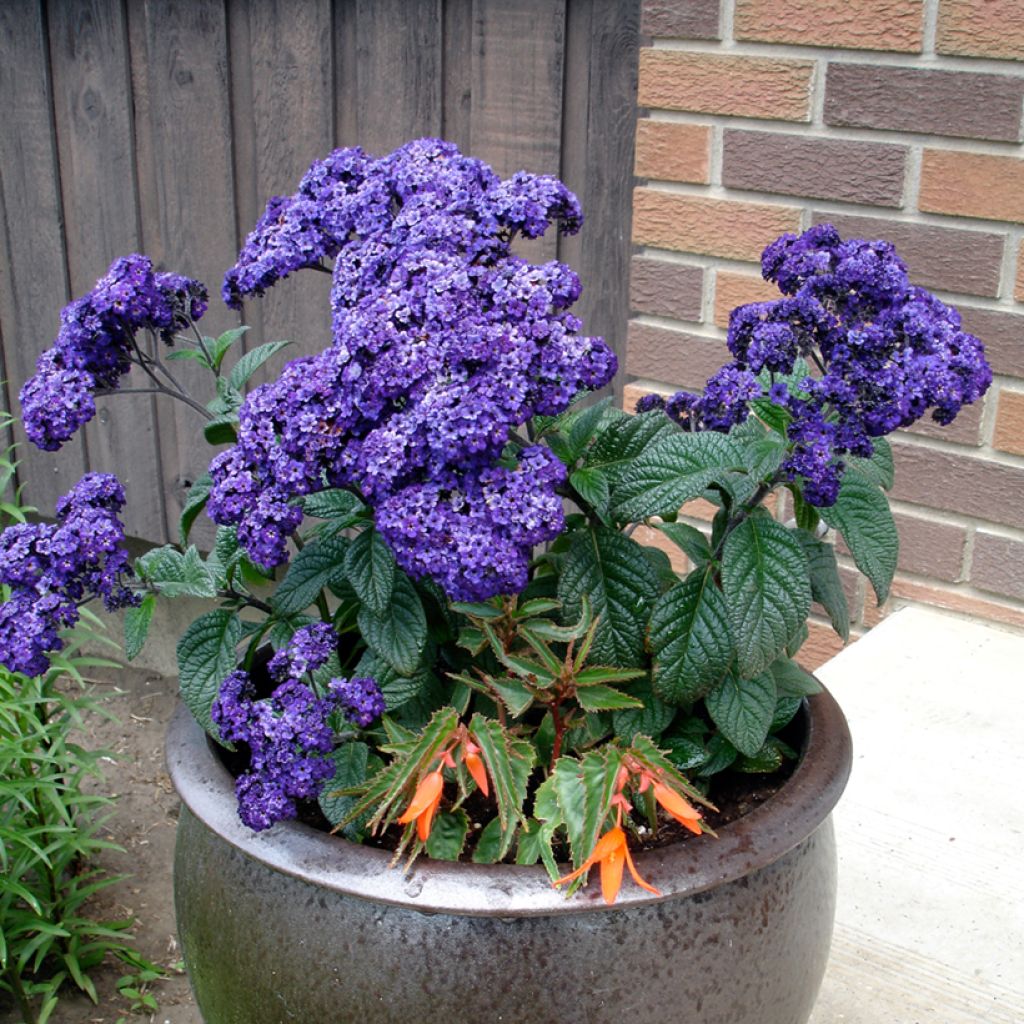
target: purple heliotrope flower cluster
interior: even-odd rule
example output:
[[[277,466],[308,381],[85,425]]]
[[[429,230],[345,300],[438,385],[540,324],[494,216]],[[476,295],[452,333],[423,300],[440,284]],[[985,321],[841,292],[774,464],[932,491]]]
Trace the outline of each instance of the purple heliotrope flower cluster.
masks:
[[[224,283],[229,304],[262,290],[293,271],[334,257],[332,344],[324,353],[291,362],[277,381],[252,391],[241,411],[238,444],[214,459],[208,512],[216,522],[238,525],[238,537],[252,559],[267,567],[287,558],[286,540],[302,519],[294,499],[327,486],[356,488],[377,512],[378,525],[406,571],[437,580],[453,598],[478,599],[521,587],[532,543],[556,537],[565,523],[554,491],[562,477],[546,458],[528,449],[515,467],[498,467],[511,430],[536,415],[562,412],[578,392],[606,385],[617,369],[614,355],[601,339],[579,336],[580,321],[567,311],[580,295],[578,276],[558,261],[534,266],[511,252],[513,236],[537,237],[556,220],[566,233],[579,229],[579,202],[554,178],[521,173],[503,182],[484,162],[464,157],[452,144],[427,139],[408,144],[383,159],[372,159],[358,150],[340,150],[312,166],[294,197],[273,200]]]
[[[247,744],[251,758],[249,768],[235,780],[240,818],[247,826],[259,832],[279,821],[296,816],[298,800],[315,799],[335,768],[330,756],[334,746],[334,732],[328,719],[339,711],[351,722],[365,728],[382,715],[386,707],[378,685],[370,678],[332,679],[326,697],[319,697],[302,677],[324,665],[337,645],[337,636],[329,625],[318,623],[297,630],[289,644],[271,659],[267,670],[277,685],[269,698],[258,699],[250,675],[241,669],[231,673],[222,683],[210,714],[224,741]]]
[[[121,377],[129,371],[132,343],[138,329],[157,331],[169,344],[175,332],[200,318],[207,308],[207,291],[201,283],[175,274],[154,272],[150,259],[134,253],[115,261],[90,292],[67,305],[61,313],[61,326],[53,345],[39,356],[35,373],[22,387],[20,398],[26,435],[41,449],[55,451],[95,414],[94,392],[118,387]]]
[[[772,381],[766,397],[788,410],[791,420],[786,433],[793,446],[782,467],[791,480],[802,479],[805,500],[820,507],[835,503],[844,466],[841,455],[871,456],[873,439],[914,423],[930,409],[936,422],[949,424],[963,406],[983,396],[993,378],[980,340],[962,330],[959,314],[924,289],[910,285],[906,268],[889,242],[841,239],[833,225],[821,224],[798,236],[784,235],[765,249],[762,259],[763,276],[778,285],[785,298],[738,307],[731,315],[727,342],[735,359],[710,378],[703,395],[645,396],[638,405],[640,411],[662,407],[685,428],[727,430],[747,417],[751,400],[765,395],[756,375],[791,375],[799,357],[813,366],[794,394],[784,382]]]
[[[124,529],[117,516],[125,503],[124,491],[114,475],[89,473],[56,506],[56,524],[26,523],[12,525],[0,533],[0,582],[12,588],[9,599],[0,605],[0,662],[10,670],[36,677],[49,669],[49,654],[63,648],[60,630],[74,625],[79,619],[79,605],[94,597],[100,597],[109,610],[137,603],[137,598],[124,583],[132,574],[124,544]]]

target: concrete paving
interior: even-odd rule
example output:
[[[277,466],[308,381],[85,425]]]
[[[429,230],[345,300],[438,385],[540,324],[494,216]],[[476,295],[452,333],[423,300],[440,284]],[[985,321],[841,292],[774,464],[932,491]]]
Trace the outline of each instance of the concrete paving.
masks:
[[[1024,1018],[1024,818],[1020,791],[1024,772],[1024,636],[930,610],[907,607],[818,670],[818,676],[835,695],[849,719],[855,750],[851,782],[835,813],[840,862],[839,904],[831,960],[811,1024],[1019,1024]]]

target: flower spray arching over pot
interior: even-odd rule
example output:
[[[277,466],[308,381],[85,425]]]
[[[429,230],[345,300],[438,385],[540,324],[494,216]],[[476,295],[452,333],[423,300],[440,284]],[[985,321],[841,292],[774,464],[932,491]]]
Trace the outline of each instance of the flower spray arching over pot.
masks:
[[[223,299],[233,308],[301,268],[332,274],[330,347],[287,364],[277,379],[244,393],[251,376],[286,343],[263,343],[225,366],[244,329],[205,339],[195,327],[207,304],[204,287],[130,255],[65,311],[57,339],[21,392],[27,435],[53,451],[95,414],[95,396],[114,393],[133,364],[148,376],[149,389],[186,403],[204,417],[207,440],[225,447],[191,490],[181,520],[181,543],[147,552],[129,571],[116,516],[123,500],[113,477],[89,477],[63,505],[58,526],[15,528],[0,536],[0,576],[14,595],[0,610],[5,656],[36,672],[85,597],[126,605],[129,656],[143,644],[156,601],[187,593],[220,602],[188,627],[177,648],[183,700],[211,736],[249,759],[235,783],[242,821],[260,831],[313,806],[350,840],[380,836],[399,857],[545,864],[554,884],[574,891],[596,865],[606,902],[616,900],[626,868],[637,886],[658,893],[633,862],[633,850],[652,839],[706,832],[725,775],[776,772],[799,755],[788,727],[816,683],[794,663],[813,599],[846,640],[849,618],[832,547],[817,535],[821,521],[838,530],[882,602],[896,567],[896,533],[884,491],[892,484],[892,456],[883,436],[929,412],[942,424],[983,394],[992,378],[979,340],[962,331],[957,313],[908,281],[906,268],[887,242],[843,241],[829,224],[776,240],[764,252],[763,271],[783,297],[734,310],[727,340],[734,360],[710,378],[702,394],[645,397],[636,415],[575,400],[612,380],[616,358],[601,339],[584,336],[570,308],[581,292],[577,275],[557,260],[535,266],[513,252],[514,239],[581,227],[578,201],[556,178],[520,173],[505,181],[448,143],[422,139],[379,159],[349,148],[314,163],[293,196],[273,198],[224,282]],[[188,358],[209,371],[215,394],[205,405],[180,387],[167,363]],[[637,525],[653,527],[687,556],[690,572],[677,576],[666,554],[635,539]],[[701,496],[717,506],[709,534],[677,519],[681,506]],[[218,526],[214,549],[204,557],[187,538],[203,508]],[[777,523],[763,505],[780,488],[791,492],[797,525]],[[60,530],[81,532],[81,554],[71,557]],[[265,679],[256,670],[258,650],[273,647]]]

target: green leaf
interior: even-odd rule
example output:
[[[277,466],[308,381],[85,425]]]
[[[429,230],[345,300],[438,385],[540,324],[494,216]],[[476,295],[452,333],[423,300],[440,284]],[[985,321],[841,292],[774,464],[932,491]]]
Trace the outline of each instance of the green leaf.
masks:
[[[743,455],[739,446],[725,435],[713,432],[691,434],[678,432],[639,454],[611,495],[613,512],[617,519],[634,522],[652,516],[676,513],[687,501],[700,496],[711,483],[743,467]]]
[[[217,590],[214,575],[204,563],[195,546],[190,546],[183,555],[174,547],[167,545],[148,552],[135,561],[135,567],[144,579],[156,586],[159,591],[169,597],[190,596],[208,598],[216,596]]]
[[[776,684],[777,691],[780,697],[799,697],[810,696],[820,692],[822,688],[815,678],[794,662],[788,658],[781,658],[770,665],[770,671]]]
[[[577,690],[575,696],[578,703],[586,712],[595,712],[644,707],[644,703],[639,699],[607,686],[596,685]]]
[[[292,560],[284,577],[278,586],[271,600],[274,609],[279,615],[288,616],[304,610],[313,604],[323,588],[344,578],[346,557],[349,541],[345,538],[337,536],[324,536],[308,543]]]
[[[603,519],[607,513],[610,499],[610,486],[608,477],[602,470],[591,467],[577,470],[571,474],[569,480],[570,484],[579,494],[598,514]]]
[[[513,717],[519,717],[530,707],[534,699],[534,694],[524,683],[513,677],[505,677],[488,681],[488,688],[494,692],[506,707]]]
[[[504,856],[503,849],[504,837],[500,819],[496,816],[483,828],[475,845],[472,858],[474,863],[496,863]]]
[[[469,819],[462,809],[442,811],[435,816],[429,836],[426,843],[426,852],[431,858],[438,860],[457,861],[461,855],[469,828]]]
[[[419,595],[405,573],[395,571],[391,602],[381,616],[376,614],[365,604],[360,610],[358,616],[359,629],[370,648],[400,674],[406,676],[414,675],[419,666],[428,638],[426,615]]]
[[[226,378],[219,376],[216,380],[216,397],[207,403],[207,409],[216,417],[221,417],[237,413],[244,401],[244,397],[240,391],[229,384]]]
[[[681,549],[695,566],[699,567],[711,559],[712,551],[707,538],[699,529],[688,524],[675,522],[658,522],[656,527],[670,540]]]
[[[320,808],[332,826],[342,822],[355,802],[355,798],[350,795],[343,795],[338,791],[357,787],[366,780],[370,749],[366,744],[358,741],[348,741],[333,751],[334,773],[331,779],[326,782],[318,798]],[[358,829],[351,825],[344,830],[348,838],[355,838]]]
[[[210,717],[210,709],[226,676],[235,669],[237,664],[235,649],[242,637],[242,624],[237,614],[223,609],[218,609],[198,617],[186,630],[177,646],[177,655],[181,696],[183,701],[197,720],[210,735],[219,740],[219,734]]]
[[[394,557],[387,544],[375,529],[369,528],[359,533],[350,543],[345,559],[345,574],[363,605],[377,616],[385,615],[391,600],[397,569]]]
[[[620,533],[603,528],[580,531],[574,538],[566,555],[558,585],[558,595],[567,618],[574,619],[580,615],[584,597],[589,598],[594,617],[599,620],[590,656],[595,662],[626,667],[640,666],[644,658],[644,635],[651,608],[659,593],[658,579],[653,568],[643,555],[640,545]]]
[[[775,681],[771,673],[762,673],[752,678],[743,678],[730,672],[719,686],[710,692],[705,699],[705,705],[710,716],[725,738],[741,753],[751,757],[760,751],[765,741],[775,712],[777,697]]]
[[[728,535],[723,550],[721,581],[736,646],[738,672],[745,677],[753,677],[762,672],[785,647],[807,618],[811,601],[807,560],[802,547],[790,530],[765,515],[753,515],[745,520]]]
[[[341,489],[328,489],[303,497],[303,510],[306,515],[321,519],[340,522],[336,524],[339,529],[347,528],[368,512],[367,508],[358,496],[349,491]]]
[[[601,828],[608,816],[615,790],[615,783],[621,760],[619,752],[610,746],[597,751],[589,751],[580,759],[565,756],[558,759],[551,777],[559,811],[565,825],[574,865],[578,867],[590,856],[599,836]]]
[[[212,481],[209,473],[205,473],[191,485],[186,497],[179,521],[179,531],[180,543],[183,547],[187,545],[190,531],[197,517],[206,505],[212,486]]]
[[[596,665],[584,669],[575,675],[575,682],[577,687],[588,687],[608,683],[627,683],[647,675],[644,669],[621,669],[609,666]]]
[[[231,412],[216,416],[205,424],[203,428],[205,440],[211,445],[234,444],[237,440],[238,417],[236,413]]]
[[[151,593],[145,596],[139,605],[127,609],[124,622],[125,636],[125,651],[127,659],[131,662],[140,653],[147,637],[156,604],[156,596]]]
[[[216,339],[203,338],[210,352],[214,368],[219,369],[226,354],[232,346],[238,342],[249,329],[248,325],[244,325],[227,330]]]
[[[676,714],[676,709],[663,702],[654,694],[649,680],[645,679],[629,686],[627,692],[640,700],[643,706],[638,709],[628,709],[616,710],[612,716],[613,729],[616,735],[631,743],[638,733],[657,737],[670,725]]]
[[[653,655],[653,691],[670,704],[681,706],[698,699],[721,680],[734,656],[734,649],[727,602],[708,571],[696,571],[658,599],[650,620],[650,642]]]
[[[533,750],[531,745],[524,741],[513,741],[499,722],[476,713],[470,723],[469,731],[480,750],[492,788],[505,839],[504,845],[505,851],[509,848],[514,837],[515,827],[525,819],[522,810],[526,798],[529,775],[533,767]]]
[[[386,662],[368,649],[363,652],[354,674],[363,677],[367,676],[375,679],[381,689],[389,713],[418,698],[426,692],[432,680],[432,673],[427,669],[423,669],[411,675],[403,675],[397,672]]]
[[[194,361],[200,364],[205,369],[212,370],[212,366],[198,347],[180,347],[171,350],[165,354],[163,358],[167,361]]]
[[[697,770],[698,774],[703,777],[709,777],[727,769],[735,762],[738,756],[738,751],[722,734],[716,734],[708,741],[705,758]]]
[[[276,341],[262,344],[242,355],[230,372],[228,380],[231,386],[241,391],[256,371],[279,351],[292,343],[287,341]]]
[[[848,605],[839,574],[833,545],[817,539],[804,530],[796,530],[794,535],[804,549],[808,562],[812,599],[820,604],[828,614],[834,630],[845,641],[849,640],[850,620]]]
[[[601,400],[573,414],[563,427],[567,432],[568,445],[572,453],[572,461],[576,461],[583,452],[587,444],[594,436],[605,417],[611,403],[611,397]]]
[[[785,437],[787,428],[792,419],[791,415],[788,410],[766,399],[756,399],[751,404],[752,411],[757,418],[779,435]]]
[[[899,539],[887,499],[880,487],[849,467],[843,477],[838,497],[833,506],[818,509],[822,519],[830,526],[840,531],[858,568],[871,581],[879,606],[885,602],[897,565]]]
[[[640,454],[659,440],[680,433],[678,428],[661,410],[632,416],[618,411],[608,410],[616,414],[607,417],[600,432],[586,455],[585,467],[602,470],[612,484],[616,484]]]
[[[871,439],[874,449],[873,455],[868,459],[852,456],[847,456],[847,464],[871,482],[886,490],[890,490],[894,483],[894,461],[891,446],[885,438],[879,437]]]

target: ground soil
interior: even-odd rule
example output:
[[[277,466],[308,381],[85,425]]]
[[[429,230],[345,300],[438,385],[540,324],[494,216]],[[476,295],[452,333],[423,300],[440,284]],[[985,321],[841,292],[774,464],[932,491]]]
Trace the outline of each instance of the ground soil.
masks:
[[[116,1024],[122,1017],[131,1024],[203,1024],[180,966],[180,953],[176,938],[171,884],[174,840],[179,804],[164,766],[164,735],[176,703],[176,680],[131,668],[97,681],[97,693],[106,696],[105,705],[117,721],[94,720],[83,742],[92,749],[104,748],[113,755],[107,764],[105,792],[117,797],[107,836],[125,852],[105,854],[100,863],[112,873],[128,875],[90,908],[93,918],[117,919],[133,915],[135,943],[140,953],[167,970],[167,977],[149,987],[159,1004],[158,1013],[133,1016],[115,984],[126,971],[116,960],[93,973],[100,999],[97,1005],[74,990],[67,990],[51,1020],[51,1024]],[[729,794],[715,794],[720,812],[707,815],[713,828],[744,814],[771,796],[784,779],[739,775]],[[687,839],[690,835],[674,823],[667,823],[647,845],[661,845]],[[21,1024],[20,1014],[0,996],[0,1024]]]

